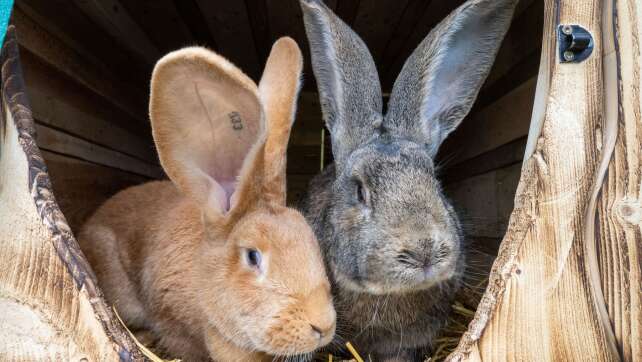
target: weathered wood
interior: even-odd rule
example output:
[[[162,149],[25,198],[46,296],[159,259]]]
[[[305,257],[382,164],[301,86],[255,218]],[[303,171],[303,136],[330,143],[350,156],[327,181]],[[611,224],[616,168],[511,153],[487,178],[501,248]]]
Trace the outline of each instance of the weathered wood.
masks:
[[[118,323],[97,288],[96,281],[55,200],[43,160],[33,138],[33,124],[24,91],[15,37],[11,27],[7,34],[2,54],[2,112],[0,133],[0,242],[4,248],[0,256],[0,342],[0,360],[70,360],[119,360],[124,361],[141,360],[142,356],[131,339]]]
[[[153,64],[160,58],[161,54],[157,47],[153,44],[147,35],[131,16],[118,0],[73,0],[74,3],[87,14],[88,17],[98,24],[108,33],[131,51],[136,54],[148,64]]]
[[[12,14],[12,23],[19,31],[19,43],[27,49],[67,75],[105,98],[135,118],[147,122],[147,95],[131,86],[115,79],[104,65],[100,65],[89,63],[86,58],[55,38],[16,7]]]
[[[439,170],[441,180],[446,186],[454,182],[469,178],[495,170],[513,165],[522,162],[526,144],[526,137],[522,137],[482,154],[459,163],[450,166],[447,159],[442,161],[446,166],[441,166],[438,160],[438,168],[443,167],[443,171]],[[514,198],[514,191],[510,197]]]
[[[593,242],[585,233],[587,226],[595,221],[586,217],[594,186],[600,187],[601,182],[596,183],[603,140],[601,130],[605,125],[602,63],[602,1],[546,0],[543,57],[547,58],[539,75],[550,79],[546,92],[545,109],[540,131],[528,134],[536,147],[525,161],[509,226],[491,273],[488,287],[473,320],[455,352],[448,359],[452,361],[470,360],[613,361],[621,359],[605,307],[599,278],[600,272],[590,260],[597,258]],[[559,64],[556,51],[556,22],[582,24],[592,33],[595,43],[594,55],[580,64]]]
[[[115,78],[127,81],[131,87],[145,89],[151,70],[149,66],[139,64],[137,58],[90,19],[75,5],[67,0],[21,0],[15,2],[15,7],[25,14],[47,32],[70,48],[80,54],[86,63],[101,64],[110,71]]]
[[[603,292],[611,323],[622,359],[626,361],[642,361],[642,165],[642,99],[640,93],[642,86],[642,56],[641,52],[642,30],[642,5],[638,0],[617,1],[614,8],[612,1],[605,1],[605,8],[611,16],[605,18],[605,75],[606,89],[610,96],[606,98],[606,121],[613,124],[612,128],[605,127],[604,153],[611,147],[612,155],[604,158],[609,164],[601,191],[596,200],[596,227],[593,233],[596,239]]]
[[[25,73],[25,81],[34,117],[42,123],[65,131],[78,137],[154,164],[158,164],[158,160],[150,134],[149,126],[133,119],[84,87],[73,81],[45,63],[28,51],[23,51],[21,55],[21,63]]]
[[[509,218],[513,208],[513,201],[520,175],[521,163],[517,163],[510,166],[497,169],[452,183],[445,186],[444,191],[452,201],[460,216],[465,234],[472,237],[501,238],[505,234]]]
[[[149,181],[147,177],[142,176],[117,169],[84,161],[66,156],[42,150],[42,155],[47,165],[47,169],[56,198],[57,203],[64,215],[72,231],[78,231],[86,219],[105,201],[119,191],[127,187]]]
[[[99,164],[108,166],[146,177],[153,178],[162,178],[164,174],[161,167],[124,154],[112,149],[107,148],[71,135],[60,130],[52,128],[38,123],[35,127],[37,134],[37,138],[38,146],[44,150],[50,151],[74,157]]]
[[[526,82],[520,85],[497,101],[483,109],[467,117],[459,128],[450,135],[440,149],[440,156],[454,164],[479,155],[512,141],[525,136],[528,132],[531,113],[537,80],[532,78]]]

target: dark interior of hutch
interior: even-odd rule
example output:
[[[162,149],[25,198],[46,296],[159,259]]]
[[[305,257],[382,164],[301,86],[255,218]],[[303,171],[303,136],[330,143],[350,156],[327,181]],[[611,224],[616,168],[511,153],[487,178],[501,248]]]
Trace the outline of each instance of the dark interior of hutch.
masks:
[[[298,0],[110,0],[98,1],[76,0],[17,0],[11,22],[16,26],[24,75],[36,124],[39,145],[47,163],[57,199],[73,230],[78,230],[84,221],[104,200],[125,187],[163,177],[151,136],[147,112],[149,81],[154,62],[167,52],[189,45],[202,45],[221,53],[257,81],[272,44],[279,36],[289,35],[297,41],[305,55],[304,84],[298,104],[297,116],[288,150],[288,201],[294,205],[305,190],[310,179],[332,160],[328,133],[322,138],[323,124]],[[522,0],[490,74],[472,110],[459,129],[450,136],[439,152],[438,161],[445,190],[459,211],[472,248],[489,255],[484,264],[491,260],[505,231],[512,208],[528,132],[540,58],[543,14],[543,0]],[[464,1],[458,0],[326,0],[329,6],[362,37],[372,53],[380,75],[384,97],[388,95],[404,61],[435,24]]]

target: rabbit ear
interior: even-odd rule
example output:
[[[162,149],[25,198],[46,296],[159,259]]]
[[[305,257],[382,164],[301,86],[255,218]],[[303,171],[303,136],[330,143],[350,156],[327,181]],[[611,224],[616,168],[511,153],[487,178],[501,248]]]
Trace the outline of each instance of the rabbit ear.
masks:
[[[458,8],[432,30],[408,59],[394,85],[383,127],[394,135],[426,144],[433,157],[447,135],[457,127],[470,110],[485,79],[489,72],[503,38],[509,27],[517,0],[469,0]]]
[[[374,61],[363,41],[320,0],[301,0],[301,4],[307,36],[310,44],[313,69],[317,82],[324,119],[332,135],[332,149],[336,163],[340,163],[356,148],[378,134],[382,119],[382,100],[380,84]]]
[[[161,59],[157,64],[152,75],[150,105],[150,115],[154,138],[162,165],[170,178],[184,194],[199,203],[208,215],[224,215],[235,206],[236,191],[244,183],[254,182],[256,178],[253,165],[257,158],[262,158],[265,139],[264,115],[255,83],[225,59],[204,48],[193,47],[172,52]]]
[[[267,127],[267,139],[265,147],[264,164],[263,199],[269,202],[273,202],[284,206],[286,201],[286,151],[296,109],[296,102],[300,88],[301,80],[301,73],[303,64],[301,52],[295,41],[288,37],[284,37],[275,42],[267,61],[263,75],[259,84],[259,93],[266,113]]]

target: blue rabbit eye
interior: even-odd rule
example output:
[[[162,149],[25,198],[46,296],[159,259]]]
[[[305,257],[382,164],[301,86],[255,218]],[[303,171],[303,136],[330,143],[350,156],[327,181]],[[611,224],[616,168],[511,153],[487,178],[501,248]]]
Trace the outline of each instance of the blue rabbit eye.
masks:
[[[258,251],[254,249],[247,249],[246,254],[247,261],[250,266],[255,267],[259,267],[261,262],[261,253]]]

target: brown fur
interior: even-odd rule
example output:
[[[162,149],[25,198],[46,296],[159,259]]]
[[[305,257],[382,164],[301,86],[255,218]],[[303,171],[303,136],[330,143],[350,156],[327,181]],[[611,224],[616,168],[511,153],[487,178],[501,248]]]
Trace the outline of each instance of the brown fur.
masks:
[[[151,330],[159,339],[160,346],[170,355],[189,360],[244,361],[271,360],[271,356],[307,353],[328,343],[334,335],[335,314],[317,240],[300,213],[285,207],[285,153],[298,92],[301,67],[301,52],[291,39],[282,39],[275,44],[259,88],[223,58],[203,49],[191,48],[172,53],[159,61],[153,75],[150,111],[155,140],[163,166],[173,182],[152,182],[124,190],[106,202],[89,220],[79,235],[79,241],[95,271],[107,298],[117,309],[130,327]],[[222,164],[220,154],[210,158],[209,148],[199,143],[199,134],[190,139],[181,127],[201,126],[198,114],[181,114],[181,109],[190,107],[190,83],[200,82],[204,92],[216,92],[221,81],[226,87],[219,96],[233,97],[227,103],[220,99],[203,111],[210,123],[217,121],[210,114],[222,106],[238,107],[251,142],[240,141],[228,147],[214,135],[220,153],[246,152],[243,162],[235,171],[240,175],[226,210],[216,170],[208,170],[209,163]],[[244,256],[247,249],[260,250],[265,268],[261,273],[249,266]],[[324,332],[318,334],[312,326]]]

